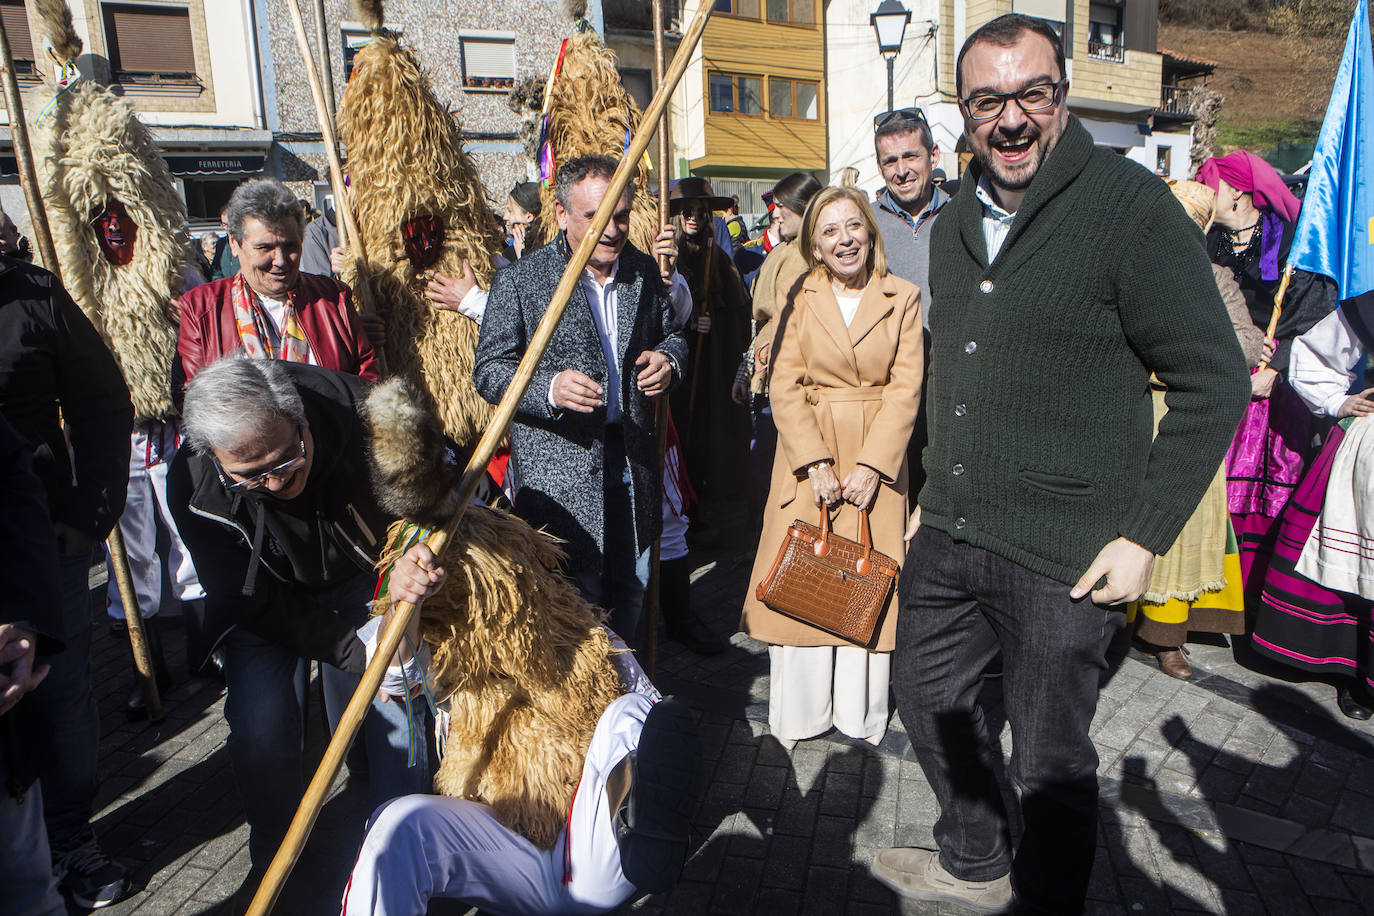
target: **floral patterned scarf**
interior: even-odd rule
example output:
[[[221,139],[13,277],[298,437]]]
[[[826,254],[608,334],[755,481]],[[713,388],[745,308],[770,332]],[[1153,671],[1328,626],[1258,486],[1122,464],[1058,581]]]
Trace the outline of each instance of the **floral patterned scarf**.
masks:
[[[305,363],[310,362],[310,347],[299,322],[290,292],[288,293],[281,323],[279,352],[273,348],[270,319],[254,294],[249,288],[241,273],[235,275],[232,284],[232,298],[237,328],[242,346],[250,358],[279,358],[284,360]]]

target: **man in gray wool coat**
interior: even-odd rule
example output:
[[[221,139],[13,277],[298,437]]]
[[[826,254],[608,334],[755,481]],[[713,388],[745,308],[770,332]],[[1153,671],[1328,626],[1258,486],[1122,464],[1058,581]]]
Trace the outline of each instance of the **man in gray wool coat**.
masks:
[[[676,312],[691,310],[690,293],[677,272],[664,279],[654,258],[627,244],[632,195],[628,189],[599,240],[511,426],[510,480],[516,514],[565,541],[569,572],[588,601],[608,609],[612,628],[629,643],[635,638],[647,574],[647,553],[662,526],[662,482],[658,469],[653,398],[681,382],[689,351]],[[555,178],[555,212],[561,233],[549,244],[495,274],[477,348],[474,375],[479,394],[494,404],[503,396],[568,263],[586,233],[618,163],[605,156],[583,156],[563,162]],[[656,243],[655,254],[674,257],[677,249],[667,226]]]

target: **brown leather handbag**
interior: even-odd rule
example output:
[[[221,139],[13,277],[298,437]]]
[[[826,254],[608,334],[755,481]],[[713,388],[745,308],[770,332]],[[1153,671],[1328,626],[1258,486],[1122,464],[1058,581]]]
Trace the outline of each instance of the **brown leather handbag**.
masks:
[[[898,562],[872,548],[868,510],[861,511],[860,543],[832,533],[829,510],[820,508],[820,528],[797,519],[788,529],[773,566],[756,589],[756,598],[773,610],[864,648],[872,646],[898,570]]]

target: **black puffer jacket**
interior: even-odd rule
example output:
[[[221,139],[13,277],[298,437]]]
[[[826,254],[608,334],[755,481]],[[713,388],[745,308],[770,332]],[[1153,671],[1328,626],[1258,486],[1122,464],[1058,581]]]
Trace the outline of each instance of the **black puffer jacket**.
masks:
[[[0,255],[0,411],[33,448],[33,471],[44,485],[52,521],[68,525],[97,542],[108,534],[123,510],[127,486],[133,413],[128,391],[116,361],[87,318],[49,271]],[[59,409],[67,427],[73,463],[59,421]]]
[[[301,396],[315,452],[305,490],[293,500],[279,501],[264,492],[236,493],[225,489],[212,457],[181,450],[169,470],[168,493],[172,511],[207,594],[200,645],[189,647],[194,664],[202,660],[232,627],[239,625],[305,656],[349,670],[361,670],[365,661],[362,643],[356,638],[357,607],[315,611],[289,598],[292,591],[300,588],[317,595],[337,589],[359,576],[371,577],[392,518],[378,505],[370,485],[365,426],[359,412],[371,383],[356,376],[295,363],[285,364]]]

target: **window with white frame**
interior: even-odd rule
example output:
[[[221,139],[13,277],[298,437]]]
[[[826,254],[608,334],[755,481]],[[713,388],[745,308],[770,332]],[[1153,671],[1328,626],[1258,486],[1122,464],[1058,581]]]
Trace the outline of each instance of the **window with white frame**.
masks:
[[[460,35],[463,78],[464,88],[471,89],[505,90],[514,86],[516,71],[514,37],[497,33],[474,33]]]

